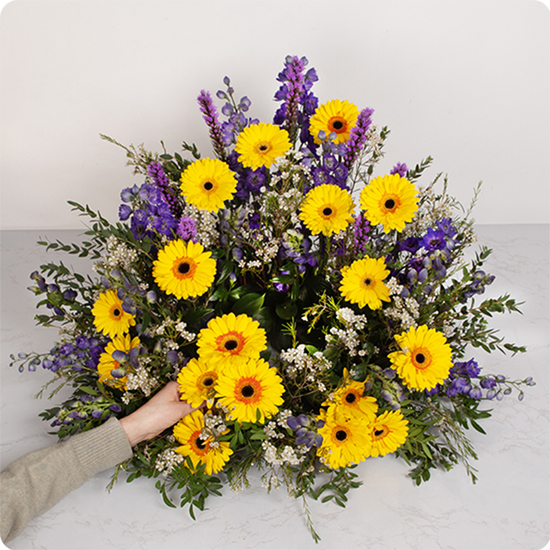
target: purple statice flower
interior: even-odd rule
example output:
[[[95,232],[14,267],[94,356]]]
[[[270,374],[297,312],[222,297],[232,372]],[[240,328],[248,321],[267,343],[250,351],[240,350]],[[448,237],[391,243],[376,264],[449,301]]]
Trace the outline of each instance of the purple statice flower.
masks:
[[[390,172],[391,175],[397,174],[401,177],[405,177],[408,171],[408,166],[404,163],[397,163],[392,169]]]
[[[178,223],[177,230],[177,235],[182,239],[186,241],[194,240],[196,236],[196,223],[194,219],[190,217],[182,216]]]
[[[348,169],[352,166],[365,143],[367,139],[367,132],[371,125],[372,121],[372,115],[375,111],[370,108],[365,108],[359,113],[356,124],[351,131],[350,136],[346,144],[346,149],[344,163]]]
[[[204,119],[209,129],[209,133],[215,153],[220,160],[225,160],[227,155],[226,156],[224,141],[220,124],[218,118],[218,114],[209,91],[201,90],[198,101]],[[245,102],[244,105],[247,107],[243,110],[247,109],[250,103]]]

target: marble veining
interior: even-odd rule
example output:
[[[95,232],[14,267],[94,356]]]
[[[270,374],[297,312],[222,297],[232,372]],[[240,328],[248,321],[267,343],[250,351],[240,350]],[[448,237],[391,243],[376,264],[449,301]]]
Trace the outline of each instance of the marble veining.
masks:
[[[493,417],[483,423],[488,435],[469,434],[480,459],[473,464],[478,470],[478,484],[472,484],[462,465],[449,472],[434,472],[430,481],[417,488],[408,476],[408,465],[392,456],[368,460],[356,469],[364,485],[350,494],[347,509],[312,501],[307,502],[321,541],[317,546],[309,536],[301,501],[289,498],[284,488],[266,494],[258,473],[251,473],[251,488],[236,494],[225,486],[222,498],[214,497],[207,501],[208,508],[193,522],[185,509],[168,509],[149,479],[139,479],[129,484],[119,480],[110,494],[105,489],[112,472],[102,472],[48,512],[30,523],[24,533],[8,545],[14,549],[82,550],[117,549],[341,549],[359,548],[429,550],[542,549],[549,541],[549,339],[549,227],[545,225],[498,225],[477,227],[479,242],[495,250],[485,269],[498,277],[485,296],[508,294],[523,302],[523,315],[496,315],[494,324],[508,340],[528,346],[528,353],[512,357],[498,353],[488,355],[476,349],[475,356],[485,371],[521,379],[533,375],[538,385],[527,389],[523,403],[513,395],[494,405]],[[56,257],[82,270],[90,266],[85,260],[49,252],[34,244],[44,231],[4,231],[1,235],[1,405],[0,410],[1,466],[29,451],[56,442],[37,415],[51,404],[32,397],[51,376],[40,368],[34,373],[21,373],[9,368],[9,353],[48,350],[56,339],[55,331],[34,326],[35,297],[25,289],[30,285],[29,274],[42,263]],[[81,231],[49,232],[47,236],[73,242]]]

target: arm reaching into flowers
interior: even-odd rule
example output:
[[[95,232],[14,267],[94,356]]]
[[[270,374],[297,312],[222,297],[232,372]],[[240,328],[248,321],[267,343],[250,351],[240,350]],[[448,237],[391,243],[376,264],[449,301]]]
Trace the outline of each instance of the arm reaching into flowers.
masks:
[[[67,440],[29,453],[9,464],[0,474],[0,532],[2,541],[7,542],[21,533],[29,521],[47,511],[73,490],[79,487],[96,474],[131,458],[133,446],[160,433],[194,410],[190,405],[179,399],[177,382],[169,382],[145,404],[131,414],[119,420],[111,418],[101,426],[74,436]]]

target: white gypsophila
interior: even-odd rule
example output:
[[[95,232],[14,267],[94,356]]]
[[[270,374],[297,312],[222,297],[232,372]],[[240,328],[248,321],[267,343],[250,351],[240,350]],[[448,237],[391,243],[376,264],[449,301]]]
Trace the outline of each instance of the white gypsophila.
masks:
[[[294,448],[288,445],[285,446],[282,450],[278,450],[273,444],[268,441],[262,441],[262,447],[264,451],[263,458],[269,464],[273,466],[279,466],[287,464],[290,465],[297,465],[304,461],[305,455],[298,456]]]
[[[132,393],[127,391],[122,396],[122,402],[127,405],[128,404],[129,404],[133,397],[133,395]]]
[[[216,245],[219,240],[219,234],[216,227],[218,219],[215,215],[206,210],[200,210],[195,206],[187,203],[183,209],[182,215],[193,219],[195,223],[196,233],[195,238],[204,248],[209,249]]]
[[[387,287],[389,292],[389,296],[400,296],[404,286],[398,283],[397,279],[395,277],[391,277],[386,283],[386,287]]]
[[[226,426],[224,417],[223,417],[210,412],[204,415],[204,427],[200,435],[206,440],[210,435],[216,439],[227,431],[227,426]]]
[[[269,421],[264,427],[264,432],[266,436],[270,439],[279,439],[284,437],[284,434],[277,432],[277,423],[273,421]]]
[[[102,259],[103,263],[108,269],[121,268],[128,272],[132,271],[132,264],[137,260],[138,255],[135,249],[131,248],[125,243],[118,240],[115,236],[111,235],[107,240],[105,248],[105,254]]]
[[[281,409],[278,413],[275,418],[276,421],[279,426],[285,429],[288,428],[287,421],[290,416],[292,416],[292,411],[289,409]]]
[[[153,389],[159,385],[158,380],[151,376],[145,367],[140,365],[133,373],[129,372],[127,376],[126,386],[128,390],[141,390],[145,396],[149,396]]]
[[[304,344],[301,344],[295,348],[291,348],[281,351],[280,356],[281,360],[287,363],[286,372],[291,375],[295,375],[303,371],[308,372],[308,381],[314,381],[314,375],[325,371],[330,368],[331,364],[323,355],[321,352],[317,352],[312,355],[309,354]]]
[[[417,320],[419,316],[419,304],[413,297],[403,298],[399,296],[395,296],[392,302],[392,307],[384,309],[383,313],[387,317],[397,322],[403,331],[412,327],[417,329]]]
[[[367,323],[367,319],[365,315],[356,315],[351,308],[339,308],[336,313],[337,320],[342,323],[347,327],[353,327],[358,330],[361,330],[366,327]]]
[[[350,356],[355,356],[359,353],[357,349],[361,343],[360,337],[356,331],[350,328],[344,329],[339,329],[335,327],[332,327],[329,334],[325,336],[327,343],[332,344],[340,342],[345,346]]]
[[[174,466],[181,463],[185,460],[184,456],[176,452],[172,449],[167,449],[159,454],[155,462],[155,469],[161,473],[163,477],[167,477],[171,472]]]

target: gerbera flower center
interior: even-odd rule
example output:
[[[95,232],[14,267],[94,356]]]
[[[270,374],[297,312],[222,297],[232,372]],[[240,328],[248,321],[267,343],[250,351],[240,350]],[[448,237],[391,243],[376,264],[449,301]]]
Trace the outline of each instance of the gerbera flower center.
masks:
[[[202,389],[209,388],[214,385],[218,378],[217,374],[212,371],[208,371],[203,374],[197,381],[197,386]]]
[[[197,269],[197,264],[190,258],[179,258],[174,262],[173,267],[173,273],[175,277],[179,280],[188,279],[193,277]]]
[[[227,352],[233,355],[237,354],[241,352],[244,346],[246,341],[244,336],[240,333],[235,331],[231,331],[227,333],[222,335],[221,335],[216,339],[217,347],[218,351]]]
[[[415,368],[423,370],[429,367],[432,361],[432,357],[430,353],[427,349],[423,348],[419,348],[412,352],[412,362]]]
[[[272,147],[271,143],[264,141],[262,141],[257,144],[254,149],[256,153],[261,154],[265,154],[269,152],[272,148]]]
[[[189,439],[189,443],[194,453],[200,456],[203,456],[207,454],[209,450],[209,445],[207,441],[201,439],[201,432],[202,431],[198,430],[193,433]]]
[[[345,397],[345,401],[350,404],[354,403],[357,397],[354,393],[350,392]]]
[[[207,181],[203,183],[203,189],[208,192],[213,190],[214,189],[214,185],[212,182],[208,181]]]
[[[374,428],[373,432],[373,436],[375,440],[378,440],[383,438],[389,433],[389,429],[384,425],[379,425]]]
[[[319,214],[320,217],[326,220],[333,218],[337,215],[337,211],[334,205],[330,205],[325,204],[318,210]]]
[[[123,314],[123,312],[121,308],[115,305],[111,311],[111,316],[113,319],[120,320]]]
[[[384,195],[380,201],[380,205],[382,212],[387,213],[393,213],[400,206],[400,202],[398,197],[394,195]]]
[[[251,377],[244,377],[236,384],[234,393],[235,399],[245,404],[254,404],[261,400],[262,394],[262,388],[259,380]]]
[[[335,438],[339,441],[341,442],[345,440],[347,437],[347,432],[343,430],[337,430],[335,434]]]
[[[330,118],[328,122],[328,126],[329,132],[333,132],[338,134],[346,132],[347,128],[347,123],[346,119],[340,116],[335,116]]]

